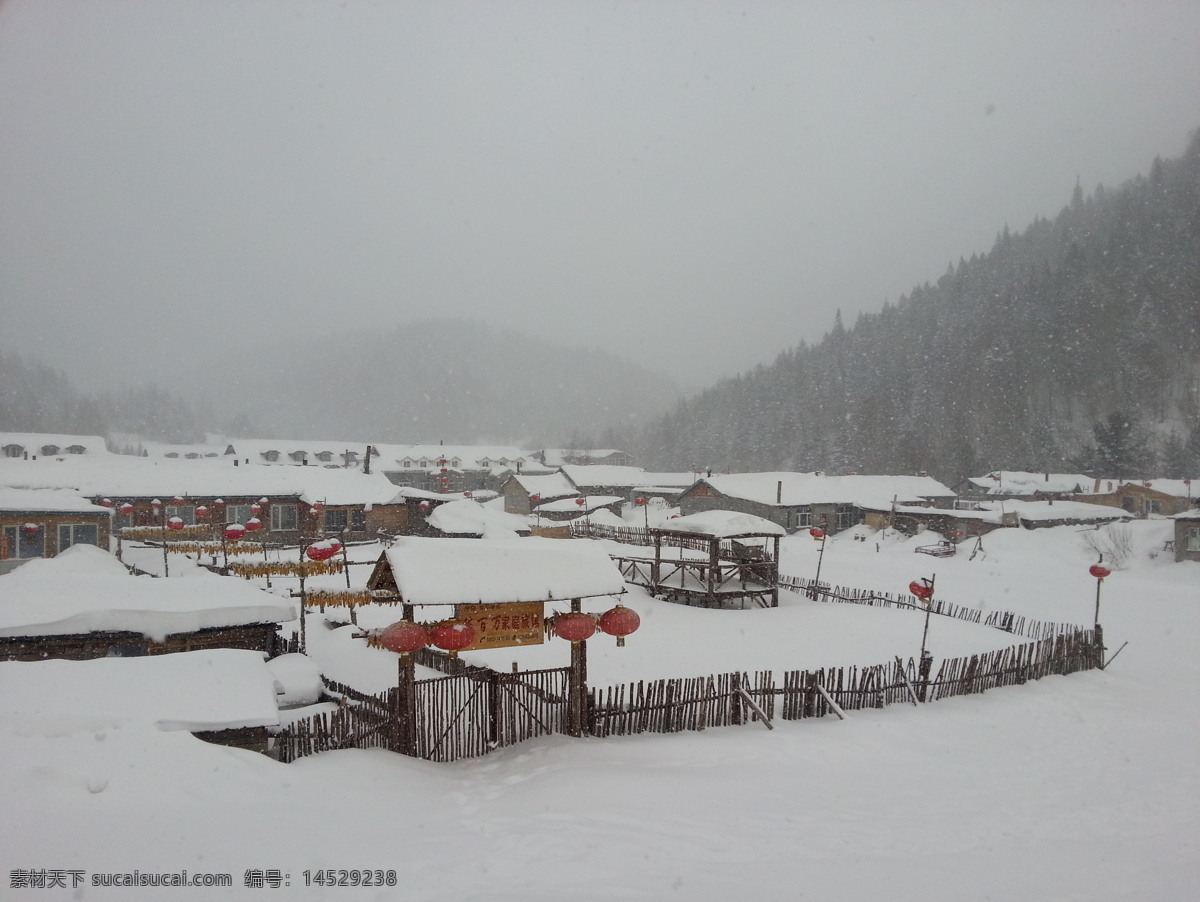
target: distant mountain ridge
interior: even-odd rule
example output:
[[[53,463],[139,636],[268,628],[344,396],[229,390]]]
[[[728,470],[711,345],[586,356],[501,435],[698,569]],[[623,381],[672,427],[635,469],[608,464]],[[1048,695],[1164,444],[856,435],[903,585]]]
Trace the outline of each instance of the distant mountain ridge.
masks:
[[[682,401],[630,441],[640,462],[658,468],[702,466],[736,471],[786,469],[878,473],[928,472],[946,480],[999,468],[1039,471],[1126,469],[1161,476],[1194,477],[1200,470],[1200,137],[1197,130],[1181,159],[1155,160],[1150,172],[1111,192],[1100,188],[1086,200],[1080,188],[1055,220],[1039,219],[1019,235],[1003,230],[990,252],[950,267],[943,277],[845,329],[838,315],[833,330],[814,346],[800,345],[755,369]]]
[[[233,361],[207,369],[203,380],[217,383],[217,396],[236,400],[236,409],[243,411],[254,434],[329,437],[359,436],[382,442],[487,442],[533,446],[571,444],[598,448],[614,435],[596,431],[599,424],[631,430],[668,409],[684,392],[670,378],[601,350],[563,346],[472,321],[444,319],[425,321],[381,331],[332,333],[310,346],[278,345],[261,349],[255,359],[273,361],[270,370]],[[213,400],[226,410],[233,405]]]

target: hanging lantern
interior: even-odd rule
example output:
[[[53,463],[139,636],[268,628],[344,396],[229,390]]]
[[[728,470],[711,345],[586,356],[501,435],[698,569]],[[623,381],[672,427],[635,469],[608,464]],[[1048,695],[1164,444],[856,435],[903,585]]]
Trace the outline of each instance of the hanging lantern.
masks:
[[[922,581],[914,581],[909,584],[909,590],[912,595],[923,601],[927,601],[932,597],[933,591],[933,587]]]
[[[530,502],[535,504],[540,502],[542,500],[542,496],[536,493],[530,495]]]
[[[324,502],[320,501],[315,501],[311,506],[311,511],[315,513],[321,512],[324,508]]]
[[[178,506],[184,504],[186,500],[184,496],[176,495],[173,499],[174,505]]]
[[[825,538],[825,531],[819,527],[812,527],[809,531],[810,536],[816,540],[821,540]]]
[[[136,508],[130,503],[125,501],[118,509],[119,513],[125,516],[131,516]]]
[[[339,549],[335,546],[328,542],[323,541],[312,544],[307,548],[305,553],[311,560],[319,562],[327,560],[335,555]]]
[[[587,502],[585,497],[581,497],[576,499],[575,503],[581,507],[586,506]]]
[[[625,637],[638,629],[640,625],[640,618],[636,611],[619,604],[599,616],[598,624],[600,630],[609,635],[616,636],[618,647],[623,647],[625,643]]]
[[[342,542],[337,537],[332,537],[325,540],[333,550],[335,554],[344,550]]]
[[[224,506],[225,502],[222,498],[218,498],[213,501],[213,506]]]
[[[176,516],[168,518],[166,525],[173,530],[180,530],[184,528],[185,524],[182,518]]]
[[[419,502],[419,508],[424,511],[429,509],[431,503],[427,500],[423,500]]]
[[[256,516],[262,512],[262,507],[260,503],[256,502],[250,505],[250,510],[252,514]]]
[[[443,467],[439,470],[441,474],[447,474],[448,472],[447,468]]]
[[[150,503],[152,507],[156,510],[162,506],[162,501],[157,498],[153,498]]]
[[[206,519],[209,515],[209,510],[205,505],[201,505],[195,508],[195,516],[202,519]]]
[[[596,619],[591,615],[581,612],[569,612],[555,615],[552,621],[552,627],[555,635],[572,642],[584,641],[589,638],[595,633],[597,626]]]
[[[469,499],[473,497],[473,493],[469,490],[467,490],[463,492],[463,494],[464,498]]]
[[[247,532],[247,527],[237,523],[233,523],[226,526],[223,534],[226,540],[233,541],[237,541],[243,538]]]
[[[108,508],[114,507],[114,502],[108,498],[103,498],[97,503],[101,506]]]
[[[407,620],[400,620],[384,628],[378,636],[378,644],[387,650],[402,654],[409,654],[419,650],[429,644],[429,634],[424,626]]]
[[[430,639],[433,645],[449,652],[451,657],[457,657],[457,652],[471,645],[475,640],[475,629],[466,622],[452,619],[440,622],[431,628]]]
[[[262,522],[257,517],[253,517],[247,521],[244,528],[249,532],[256,532],[262,528]]]
[[[1111,570],[1098,563],[1093,565],[1089,569],[1089,573],[1098,580],[1102,580],[1111,575]]]
[[[36,535],[40,530],[40,525],[32,522],[28,522],[22,525],[22,531],[25,535],[30,536]]]
[[[638,496],[634,502],[635,506],[641,506],[646,504],[646,498]]]

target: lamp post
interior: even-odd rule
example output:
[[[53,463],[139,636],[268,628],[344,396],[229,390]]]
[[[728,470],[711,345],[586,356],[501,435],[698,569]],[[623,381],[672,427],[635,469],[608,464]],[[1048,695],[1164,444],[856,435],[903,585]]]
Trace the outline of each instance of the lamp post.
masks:
[[[1099,615],[1101,591],[1101,587],[1103,580],[1111,574],[1111,570],[1103,565],[1103,554],[1100,554],[1099,561],[1089,568],[1089,572],[1096,580],[1096,591],[1094,621],[1095,627],[1099,629]]]
[[[921,578],[909,584],[909,591],[926,605],[924,626],[918,668],[918,677],[921,685],[920,698],[923,703],[926,699],[928,682],[931,669],[932,657],[927,650],[927,641],[936,575],[929,578]]]
[[[820,543],[820,549],[818,559],[818,564],[811,591],[809,597],[815,599],[817,594],[821,569],[827,536],[825,531],[820,527],[812,527],[809,531],[810,536],[816,541]]]

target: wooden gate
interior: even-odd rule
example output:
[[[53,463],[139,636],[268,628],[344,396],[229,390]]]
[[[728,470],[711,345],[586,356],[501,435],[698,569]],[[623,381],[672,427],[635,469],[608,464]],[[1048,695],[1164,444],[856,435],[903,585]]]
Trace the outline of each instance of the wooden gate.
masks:
[[[484,755],[497,748],[512,745],[537,736],[566,732],[569,668],[503,673],[481,668],[473,668],[459,674],[415,682],[415,753],[417,757],[442,762]]]

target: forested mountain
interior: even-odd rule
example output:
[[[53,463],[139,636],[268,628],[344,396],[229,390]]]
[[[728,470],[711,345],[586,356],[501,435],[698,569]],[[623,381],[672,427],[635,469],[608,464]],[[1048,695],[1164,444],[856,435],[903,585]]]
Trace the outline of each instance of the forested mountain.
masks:
[[[263,345],[251,360],[210,360],[204,372],[187,373],[171,388],[180,392],[208,385],[204,399],[223,410],[239,411],[247,415],[232,434],[324,438],[355,438],[384,442],[499,442],[530,447],[552,444],[596,447],[612,445],[616,429],[631,430],[670,409],[684,391],[670,379],[604,351],[553,344],[515,331],[462,320],[431,320],[383,330],[334,332],[309,345]]]
[[[1072,202],[1053,220],[1040,219],[1018,235],[1003,230],[989,253],[953,264],[944,276],[845,329],[839,317],[820,344],[794,347],[776,360],[679,403],[669,415],[653,423],[632,442],[641,463],[668,470],[694,465],[733,470],[781,469],[903,473],[925,471],[947,480],[996,468],[1038,471],[1087,468],[1110,475],[1196,476],[1200,469],[1200,130],[1180,160],[1155,160],[1151,171],[1114,191],[1099,189],[1087,199],[1077,185]]]
[[[202,440],[205,428],[216,428],[211,411],[201,404],[199,409],[151,384],[91,395],[79,392],[66,376],[40,362],[26,359],[17,353],[0,350],[0,430],[82,435],[109,435],[115,433],[128,433],[159,441],[186,442]]]

